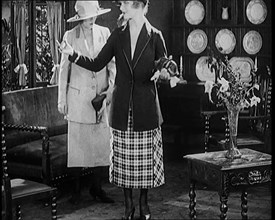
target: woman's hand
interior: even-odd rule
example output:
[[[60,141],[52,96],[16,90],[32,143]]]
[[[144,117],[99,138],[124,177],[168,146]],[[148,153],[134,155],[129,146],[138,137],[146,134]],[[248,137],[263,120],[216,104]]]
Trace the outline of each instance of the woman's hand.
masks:
[[[66,115],[67,115],[68,111],[68,107],[66,103],[62,102],[58,103],[58,110],[61,114]]]
[[[109,85],[109,88],[105,91],[102,92],[101,95],[104,94],[106,95],[106,99],[105,97],[106,101],[106,105],[108,106],[111,102],[112,96],[112,89]]]
[[[74,51],[72,47],[67,41],[66,39],[62,41],[61,44],[57,41],[56,41],[58,45],[58,49],[60,52],[61,53],[68,55],[73,55]]]
[[[159,70],[155,72],[153,76],[151,77],[151,81],[157,81],[159,79],[163,80],[167,80],[167,81],[170,79],[170,75],[167,70],[168,69],[162,68],[160,72]]]
[[[162,68],[160,72],[159,78],[162,80],[166,80],[166,81],[170,80],[170,75],[166,68]]]

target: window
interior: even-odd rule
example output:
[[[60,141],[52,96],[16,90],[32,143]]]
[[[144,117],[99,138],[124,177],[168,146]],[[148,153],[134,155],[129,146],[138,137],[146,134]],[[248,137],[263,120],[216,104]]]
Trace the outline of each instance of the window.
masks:
[[[54,4],[59,4],[58,19],[54,21],[58,21],[58,36],[63,36],[64,30],[64,20],[62,11],[64,11],[65,2],[55,1],[47,1],[41,0],[31,1],[22,0],[18,1],[2,1],[2,40],[2,62],[1,66],[2,74],[2,92],[7,91],[28,88],[50,84],[50,81],[53,74],[54,60],[52,56],[50,42],[48,21],[47,14],[48,6]],[[55,57],[55,63],[59,63],[58,58]],[[18,11],[22,12],[20,18],[18,15]],[[20,40],[18,44],[17,39],[25,39],[25,41]],[[18,45],[22,48],[22,50],[18,49]],[[21,30],[17,28],[21,26]],[[21,21],[17,22],[19,18]]]

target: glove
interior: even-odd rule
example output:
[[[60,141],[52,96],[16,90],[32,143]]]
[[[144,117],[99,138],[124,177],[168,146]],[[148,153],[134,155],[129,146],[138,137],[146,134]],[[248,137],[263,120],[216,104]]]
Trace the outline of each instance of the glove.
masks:
[[[66,115],[67,115],[68,111],[68,107],[66,103],[62,102],[58,103],[58,110],[61,114]]]

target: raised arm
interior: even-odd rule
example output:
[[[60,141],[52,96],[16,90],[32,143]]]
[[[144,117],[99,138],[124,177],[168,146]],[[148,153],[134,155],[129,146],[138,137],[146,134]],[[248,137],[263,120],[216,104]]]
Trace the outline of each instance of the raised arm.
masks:
[[[110,62],[114,55],[114,50],[115,40],[113,35],[111,34],[106,43],[96,58],[93,59],[85,56],[78,52],[73,49],[68,43],[69,42],[65,42],[66,44],[65,48],[60,48],[60,52],[69,55],[68,57],[70,61],[86,69],[96,72],[100,71],[102,69]]]
[[[116,74],[116,69],[115,58],[113,57],[109,63],[108,63],[106,67],[107,67],[109,82],[109,86],[113,86],[114,84],[114,82]],[[104,33],[105,37],[108,40],[109,39],[111,34],[109,29],[107,28],[106,28]]]

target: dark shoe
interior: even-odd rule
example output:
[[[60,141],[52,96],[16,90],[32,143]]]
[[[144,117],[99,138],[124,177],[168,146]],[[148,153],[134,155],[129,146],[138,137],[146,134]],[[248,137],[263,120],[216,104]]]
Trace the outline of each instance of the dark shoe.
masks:
[[[78,205],[80,203],[81,197],[80,193],[73,193],[71,197],[68,201],[72,204],[74,205]]]
[[[122,218],[122,220],[133,220],[134,218],[135,207],[133,207],[129,213],[125,213],[125,214]]]
[[[145,215],[140,216],[140,220],[150,220],[151,218],[151,214],[150,213]]]
[[[98,199],[99,200],[104,203],[114,203],[114,200],[107,196],[105,191],[101,189],[99,190],[95,190],[92,186],[89,190],[90,195],[96,200]]]
[[[142,211],[142,209],[140,209],[140,220],[150,220],[151,219],[151,215],[148,204],[147,206],[146,211],[147,214],[144,214],[143,211],[145,212],[145,210]]]

